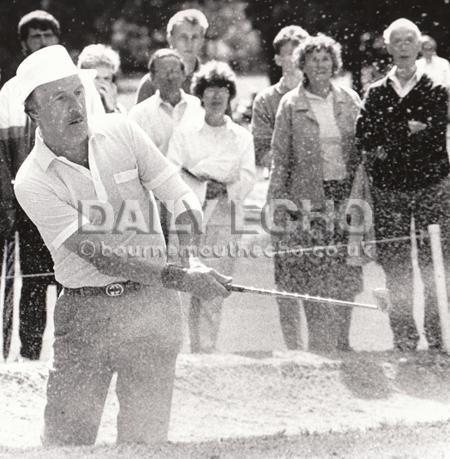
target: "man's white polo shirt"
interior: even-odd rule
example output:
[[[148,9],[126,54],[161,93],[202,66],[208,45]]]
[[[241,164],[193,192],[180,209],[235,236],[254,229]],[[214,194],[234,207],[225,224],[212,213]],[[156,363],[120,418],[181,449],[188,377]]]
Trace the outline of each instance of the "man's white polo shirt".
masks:
[[[185,201],[192,208],[201,209],[197,199],[178,175],[175,167],[171,165],[139,127],[119,114],[108,114],[91,121],[89,141],[89,169],[74,163],[61,156],[57,157],[45,144],[38,129],[35,146],[19,170],[15,183],[15,193],[20,204],[38,229],[54,260],[56,280],[65,287],[74,288],[85,286],[102,286],[125,279],[110,276],[100,272],[95,266],[79,255],[68,250],[64,245],[64,241],[86,224],[95,222],[99,215],[92,206],[80,208],[80,204],[89,201],[108,202],[112,207],[116,219],[122,210],[124,203],[133,202],[141,212],[140,227],[147,225],[149,231],[143,232],[127,229],[114,234],[108,230],[104,235],[105,246],[116,248],[135,248],[139,250],[159,246],[165,247],[154,199],[153,193],[162,201],[173,202],[175,216],[185,210]],[[149,263],[165,264],[165,255],[159,260],[152,258],[155,252],[149,250],[141,256]]]
[[[130,118],[136,122],[150,137],[163,154],[167,155],[169,141],[175,128],[183,126],[195,126],[202,123],[204,118],[204,111],[197,97],[187,94],[181,89],[181,100],[174,106],[162,99],[158,89],[154,95],[138,104],[131,109],[129,113]]]

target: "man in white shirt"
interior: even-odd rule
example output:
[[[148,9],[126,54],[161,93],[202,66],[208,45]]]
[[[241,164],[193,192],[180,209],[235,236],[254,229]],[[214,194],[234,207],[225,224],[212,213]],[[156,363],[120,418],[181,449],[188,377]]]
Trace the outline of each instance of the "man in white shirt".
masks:
[[[450,97],[450,65],[449,61],[437,55],[436,51],[437,47],[436,41],[431,37],[427,35],[422,35],[421,40],[421,51],[422,57],[417,60],[417,69],[426,74],[432,79],[434,83],[443,86],[447,91]],[[447,111],[447,117],[450,121],[450,105]]]
[[[160,49],[153,54],[149,64],[149,69],[152,80],[157,90],[152,96],[133,107],[128,116],[137,123],[148,135],[166,157],[170,140],[174,130],[181,126],[195,126],[203,121],[204,113],[198,98],[185,93],[181,88],[185,77],[185,65],[179,53],[172,49]],[[170,216],[165,208],[161,205],[161,222],[166,241],[168,243],[168,235]]]
[[[450,88],[450,65],[449,61],[437,55],[436,51],[437,47],[436,41],[431,37],[427,35],[422,35],[421,40],[421,51],[422,57],[417,60],[416,65],[422,72],[427,74],[435,83],[444,86],[448,91]]]
[[[45,445],[69,445],[94,444],[112,374],[117,371],[117,394],[120,405],[118,420],[118,441],[149,443],[167,440],[176,359],[181,339],[179,298],[175,290],[186,291],[206,299],[228,295],[224,284],[230,280],[185,254],[181,259],[183,266],[166,265],[165,246],[159,221],[154,211],[155,205],[153,193],[172,208],[182,248],[198,243],[199,234],[191,228],[202,223],[202,213],[198,200],[173,167],[138,126],[119,114],[111,114],[92,120],[87,119],[84,91],[78,71],[64,47],[56,45],[38,51],[24,61],[17,71],[26,112],[38,125],[36,145],[19,170],[15,183],[15,193],[20,204],[39,230],[54,260],[56,280],[65,288],[55,307],[54,358],[48,381],[43,441]]]
[[[182,86],[185,76],[185,66],[180,54],[176,51],[171,49],[160,49],[154,53],[150,61],[149,68],[153,83],[157,89],[156,93],[131,109],[129,115],[149,136],[163,154],[167,154],[168,145],[174,129],[181,125],[188,124],[193,125],[202,121],[204,114],[198,98],[184,92]]]

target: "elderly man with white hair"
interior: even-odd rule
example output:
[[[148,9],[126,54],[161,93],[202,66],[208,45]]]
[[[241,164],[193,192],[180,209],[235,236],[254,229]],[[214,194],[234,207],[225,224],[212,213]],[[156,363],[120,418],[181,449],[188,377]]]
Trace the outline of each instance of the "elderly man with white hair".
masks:
[[[433,81],[417,66],[416,61],[420,48],[421,33],[417,26],[409,20],[403,18],[395,21],[384,31],[384,38],[395,65],[387,76],[373,84],[368,89],[357,124],[357,135],[362,154],[372,186],[376,240],[410,236],[412,216],[417,230],[426,230],[429,224],[439,224],[442,230],[444,257],[448,268],[450,264],[450,199],[449,164],[446,147],[447,108],[448,98],[446,89]],[[393,304],[390,319],[395,349],[402,351],[415,350],[419,337],[413,315],[413,279],[410,239],[377,245],[378,260],[386,272],[387,286],[391,289]],[[429,242],[427,240],[418,247],[418,256],[425,288],[425,334],[431,349],[441,350],[441,337]],[[446,278],[450,281],[450,269]]]
[[[225,285],[230,279],[203,265],[186,250],[179,266],[166,264],[165,244],[155,206],[154,195],[171,206],[179,233],[180,245],[186,248],[199,241],[193,226],[201,225],[202,215],[199,201],[170,164],[138,126],[118,113],[88,120],[83,86],[77,69],[64,47],[57,45],[37,51],[22,62],[17,71],[26,112],[38,125],[35,146],[19,170],[15,183],[15,193],[20,204],[39,230],[53,258],[56,278],[64,289],[55,306],[54,362],[48,378],[43,441],[46,445],[91,444],[95,442],[106,396],[113,373],[117,373],[117,394],[120,405],[118,420],[118,441],[151,443],[167,440],[176,358],[181,343],[179,289],[206,299],[229,295]]]

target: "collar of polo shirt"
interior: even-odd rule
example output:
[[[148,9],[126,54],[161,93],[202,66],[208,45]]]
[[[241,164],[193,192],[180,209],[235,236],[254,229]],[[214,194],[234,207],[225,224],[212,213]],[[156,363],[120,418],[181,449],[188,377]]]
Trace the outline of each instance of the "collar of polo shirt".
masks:
[[[40,131],[37,127],[36,132],[35,140],[36,144],[39,144],[39,148],[34,151],[40,152],[36,156],[36,160],[44,171],[46,171],[50,165],[52,161],[59,158],[45,143]],[[103,135],[102,131],[96,130],[89,126],[88,131],[89,142],[90,142],[99,135]]]
[[[160,91],[158,89],[155,93],[155,95],[158,100],[158,106],[163,105],[172,105],[168,102],[163,100],[160,95]],[[177,105],[178,105],[181,103],[187,103],[185,90],[181,89],[180,90],[180,100]]]
[[[414,74],[412,76],[409,81],[413,80],[415,78],[417,82],[418,81],[420,80],[424,73],[423,69],[417,65],[416,66],[416,70]],[[387,77],[392,80],[397,82],[399,81],[396,75],[397,67],[398,66],[393,66],[393,68],[388,72]]]

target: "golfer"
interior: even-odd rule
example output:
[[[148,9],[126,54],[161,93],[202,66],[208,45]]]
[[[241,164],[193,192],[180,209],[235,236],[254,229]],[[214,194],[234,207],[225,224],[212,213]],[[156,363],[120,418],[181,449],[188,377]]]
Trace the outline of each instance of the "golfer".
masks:
[[[55,45],[39,50],[27,57],[18,68],[17,75],[26,113],[38,124],[35,146],[20,168],[15,181],[15,192],[19,203],[37,227],[52,256],[56,279],[64,288],[55,308],[54,362],[48,378],[43,441],[45,445],[81,445],[95,442],[105,400],[113,373],[118,373],[116,390],[120,406],[118,418],[118,442],[159,442],[167,439],[176,360],[181,340],[178,289],[205,299],[228,296],[228,292],[223,284],[231,280],[186,255],[182,260],[184,267],[166,265],[165,245],[157,215],[154,196],[168,204],[175,215],[181,247],[189,247],[199,239],[193,230],[201,224],[201,209],[197,198],[146,135],[137,125],[118,114],[110,114],[87,121],[84,91],[77,69],[64,47]]]

